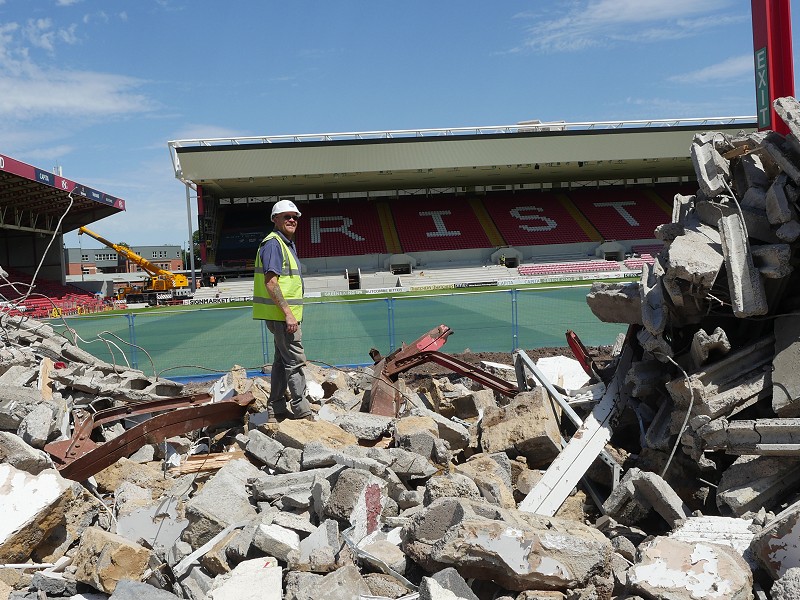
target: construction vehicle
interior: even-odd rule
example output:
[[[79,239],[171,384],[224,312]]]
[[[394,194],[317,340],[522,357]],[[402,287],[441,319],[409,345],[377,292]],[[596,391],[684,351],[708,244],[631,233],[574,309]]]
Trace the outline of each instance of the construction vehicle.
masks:
[[[129,248],[123,245],[114,243],[85,227],[80,227],[78,233],[88,235],[116,251],[119,255],[139,266],[149,277],[143,281],[141,286],[126,286],[120,291],[118,299],[123,299],[130,303],[164,304],[171,300],[187,298],[192,296],[188,279],[185,275],[174,273],[160,267],[134,252]]]

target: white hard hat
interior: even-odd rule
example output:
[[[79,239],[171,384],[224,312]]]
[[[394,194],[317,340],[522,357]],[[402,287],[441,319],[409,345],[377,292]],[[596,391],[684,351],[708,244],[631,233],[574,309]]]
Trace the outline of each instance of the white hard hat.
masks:
[[[276,215],[287,212],[295,212],[299,216],[301,216],[301,213],[293,202],[289,200],[281,200],[273,205],[271,213],[271,219],[273,219]]]

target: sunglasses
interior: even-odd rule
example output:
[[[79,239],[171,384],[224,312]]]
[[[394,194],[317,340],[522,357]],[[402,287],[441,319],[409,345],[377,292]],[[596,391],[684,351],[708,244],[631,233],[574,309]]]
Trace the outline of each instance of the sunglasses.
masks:
[[[300,217],[295,215],[283,215],[282,217],[284,221],[293,220],[298,221]]]

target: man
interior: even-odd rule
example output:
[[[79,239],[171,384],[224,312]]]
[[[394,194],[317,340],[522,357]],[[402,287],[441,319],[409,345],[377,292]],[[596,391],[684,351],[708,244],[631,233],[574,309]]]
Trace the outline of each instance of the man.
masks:
[[[273,207],[270,215],[275,229],[261,241],[255,262],[253,308],[253,318],[264,320],[273,337],[275,351],[271,374],[271,390],[268,402],[269,420],[276,423],[278,417],[289,416],[286,405],[285,394],[288,386],[293,419],[313,419],[306,391],[306,382],[303,370],[306,360],[302,344],[301,325],[303,310],[303,284],[294,240],[299,218],[301,214],[294,203],[288,200],[280,200]]]

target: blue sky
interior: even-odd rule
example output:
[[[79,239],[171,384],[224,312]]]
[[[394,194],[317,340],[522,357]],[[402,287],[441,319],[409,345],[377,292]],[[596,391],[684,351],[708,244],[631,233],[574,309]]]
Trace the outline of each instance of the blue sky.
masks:
[[[516,124],[521,120],[588,121],[755,115],[750,3],[739,0],[479,0],[336,1],[210,0],[0,0],[0,152],[44,169],[61,166],[64,176],[126,200],[128,210],[91,226],[109,239],[133,244],[182,244],[188,237],[184,186],[174,178],[166,142],[172,139]],[[64,239],[70,248],[78,245],[76,234]],[[99,247],[95,240],[81,239],[83,247]]]

